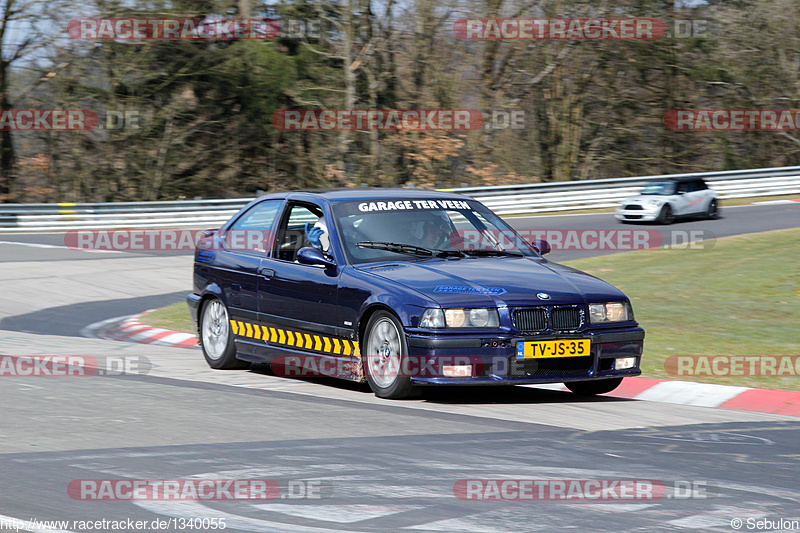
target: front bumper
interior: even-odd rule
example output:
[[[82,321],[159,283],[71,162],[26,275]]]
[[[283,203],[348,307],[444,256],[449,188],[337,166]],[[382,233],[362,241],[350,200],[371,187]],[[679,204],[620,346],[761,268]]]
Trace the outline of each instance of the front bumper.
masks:
[[[556,383],[641,375],[640,364],[645,333],[639,326],[587,331],[576,334],[558,334],[529,336],[501,334],[495,336],[481,335],[436,336],[413,334],[407,334],[408,354],[417,361],[423,361],[436,370],[442,365],[469,364],[473,366],[471,377],[444,377],[437,370],[436,375],[411,376],[412,383],[423,385],[467,385]],[[527,341],[572,340],[587,339],[591,341],[590,355],[583,357],[524,359],[517,358],[517,343]],[[616,358],[636,358],[635,366],[620,371],[614,368]]]
[[[636,210],[617,208],[615,212],[615,219],[627,221],[655,221],[660,214],[661,206],[653,208],[645,208],[640,210]]]
[[[198,311],[200,303],[202,299],[201,297],[191,292],[186,298],[187,304],[192,321],[193,327],[193,331],[198,332]]]

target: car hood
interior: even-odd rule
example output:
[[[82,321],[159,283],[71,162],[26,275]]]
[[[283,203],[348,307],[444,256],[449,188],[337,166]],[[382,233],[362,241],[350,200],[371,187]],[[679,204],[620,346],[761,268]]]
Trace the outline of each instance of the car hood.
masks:
[[[626,300],[624,294],[613,286],[589,274],[544,259],[506,257],[502,258],[477,258],[450,260],[430,260],[415,262],[382,263],[377,265],[359,266],[359,270],[390,280],[428,296],[443,307],[518,306],[544,304],[571,304]],[[545,300],[536,297],[541,292],[551,297]]]
[[[638,204],[647,205],[652,200],[657,200],[662,203],[667,201],[671,197],[666,195],[637,195],[625,199],[623,202],[623,205],[628,204]]]

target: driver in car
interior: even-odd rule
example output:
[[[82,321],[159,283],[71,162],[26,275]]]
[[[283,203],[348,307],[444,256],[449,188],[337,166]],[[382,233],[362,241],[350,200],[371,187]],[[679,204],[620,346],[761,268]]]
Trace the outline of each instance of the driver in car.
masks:
[[[459,248],[459,243],[463,242],[458,233],[454,231],[449,219],[445,213],[437,214],[423,222],[422,227],[422,234],[419,238],[419,246],[430,249],[436,250],[443,249],[447,250],[455,248]]]
[[[311,245],[327,254],[330,244],[330,240],[327,227],[324,216],[321,216],[313,226],[311,226],[311,222],[306,223],[305,228],[306,237]]]

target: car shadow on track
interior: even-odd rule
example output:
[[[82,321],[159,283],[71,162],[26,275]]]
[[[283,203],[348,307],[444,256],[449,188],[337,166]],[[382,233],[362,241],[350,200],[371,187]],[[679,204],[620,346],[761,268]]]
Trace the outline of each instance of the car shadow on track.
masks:
[[[608,396],[585,396],[566,391],[561,391],[519,386],[472,386],[468,387],[429,387],[421,388],[419,392],[419,399],[432,403],[468,405],[466,404],[531,404],[575,402],[584,403],[634,401],[626,398],[613,397],[613,392]]]
[[[591,396],[583,396],[570,392],[519,386],[506,386],[491,385],[487,386],[416,386],[408,400],[431,403],[461,405],[480,404],[518,404],[571,403],[586,403],[636,401],[626,398],[614,397],[612,391],[609,395]],[[297,380],[335,389],[352,391],[372,395],[373,393],[368,384],[328,377],[291,377],[277,376],[271,369],[269,364],[259,364],[253,363],[248,371],[289,380]]]

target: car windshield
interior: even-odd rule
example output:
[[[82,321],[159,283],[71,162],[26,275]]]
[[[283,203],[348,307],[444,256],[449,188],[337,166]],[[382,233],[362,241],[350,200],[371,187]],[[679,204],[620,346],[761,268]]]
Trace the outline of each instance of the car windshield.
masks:
[[[341,242],[349,261],[355,264],[368,262],[418,260],[435,257],[449,258],[535,256],[535,252],[501,219],[478,202],[447,199],[378,199],[366,201],[344,202],[332,205]]]
[[[675,183],[666,181],[664,182],[654,182],[649,184],[641,191],[640,195],[673,195],[675,192]]]

